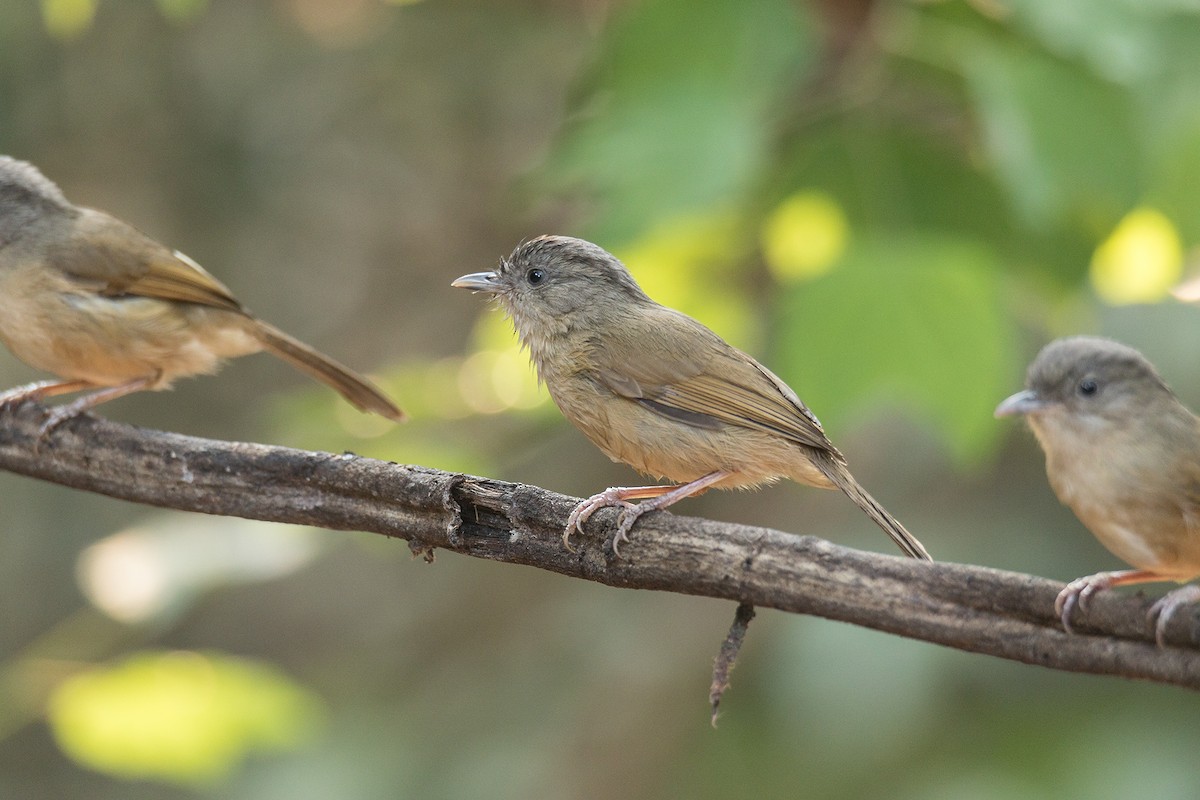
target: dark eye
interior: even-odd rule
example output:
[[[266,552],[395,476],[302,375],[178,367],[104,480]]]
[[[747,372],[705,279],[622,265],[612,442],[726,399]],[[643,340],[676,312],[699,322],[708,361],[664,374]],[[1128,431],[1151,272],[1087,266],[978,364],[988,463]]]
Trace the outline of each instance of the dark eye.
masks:
[[[1084,396],[1091,396],[1097,393],[1099,388],[1097,382],[1091,379],[1086,379],[1081,381],[1078,387],[1079,393]]]
[[[541,285],[546,279],[546,274],[543,269],[533,268],[528,271],[526,275],[527,282],[533,286]]]

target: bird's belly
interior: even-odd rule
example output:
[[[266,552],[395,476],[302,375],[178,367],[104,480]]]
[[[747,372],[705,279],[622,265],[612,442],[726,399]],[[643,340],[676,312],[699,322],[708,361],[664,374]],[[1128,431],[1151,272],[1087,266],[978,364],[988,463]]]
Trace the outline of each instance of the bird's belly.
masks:
[[[15,355],[25,363],[67,379],[84,380],[99,386],[113,385],[157,375],[160,379],[156,388],[165,388],[174,378],[215,371],[223,358],[255,351],[262,347],[247,334],[236,314],[150,298],[131,297],[113,298],[87,293],[53,290],[24,295],[22,302],[0,301],[0,337]]]
[[[787,477],[811,485],[830,489],[833,485],[806,457],[801,446],[766,432],[725,424],[712,429],[696,427],[660,415],[633,401],[601,391],[591,392],[584,403],[577,394],[566,403],[552,391],[552,395],[566,417],[612,460],[623,462],[646,475],[681,483],[690,481],[719,470],[729,472],[730,476],[713,485],[719,488],[749,488]]]
[[[1104,547],[1125,562],[1142,569],[1161,569],[1168,560],[1167,555],[1159,548],[1155,548],[1152,540],[1143,534],[1142,527],[1127,519],[1110,515],[1089,514],[1085,509],[1078,514],[1081,521],[1090,518],[1094,521],[1088,527]]]
[[[1051,483],[1060,499],[1069,506],[1103,546],[1119,558],[1136,568],[1156,571],[1166,576],[1186,580],[1200,574],[1200,531],[1186,510],[1141,488],[1135,477],[1123,475],[1105,462],[1077,460],[1072,469],[1060,469]]]

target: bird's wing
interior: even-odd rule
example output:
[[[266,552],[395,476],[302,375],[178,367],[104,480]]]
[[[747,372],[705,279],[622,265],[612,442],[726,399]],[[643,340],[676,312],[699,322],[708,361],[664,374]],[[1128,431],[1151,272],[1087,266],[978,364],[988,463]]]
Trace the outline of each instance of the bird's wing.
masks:
[[[75,220],[73,234],[66,244],[49,249],[47,257],[52,265],[101,294],[114,297],[137,296],[191,303],[243,312],[242,307],[223,284],[185,255],[170,250],[122,222],[101,212],[81,208],[82,214]]]
[[[614,392],[658,414],[696,427],[713,428],[726,424],[770,432],[806,446],[836,452],[817,419],[785,383],[753,359],[733,347],[695,320],[665,307],[623,322],[618,336],[626,346],[618,348],[598,346],[593,356],[599,381]]]
[[[1200,465],[1196,460],[1195,454],[1200,451],[1200,421],[1184,409],[1180,409],[1189,417],[1185,432],[1176,431],[1172,438],[1177,442],[1183,442],[1188,445],[1176,449],[1181,455],[1173,472],[1177,476],[1178,488],[1177,496],[1181,497],[1180,507],[1186,528],[1194,536],[1200,535]]]

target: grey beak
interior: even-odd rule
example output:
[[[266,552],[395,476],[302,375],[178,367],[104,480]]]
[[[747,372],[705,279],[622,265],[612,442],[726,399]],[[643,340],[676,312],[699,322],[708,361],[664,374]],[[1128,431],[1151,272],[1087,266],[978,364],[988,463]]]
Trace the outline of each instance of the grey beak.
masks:
[[[495,293],[501,289],[499,275],[495,272],[482,272],[465,275],[458,278],[451,283],[452,287]]]
[[[1039,397],[1034,390],[1025,390],[1012,395],[1001,402],[995,410],[994,416],[998,418],[1017,415],[1025,415],[1046,409],[1050,404]]]

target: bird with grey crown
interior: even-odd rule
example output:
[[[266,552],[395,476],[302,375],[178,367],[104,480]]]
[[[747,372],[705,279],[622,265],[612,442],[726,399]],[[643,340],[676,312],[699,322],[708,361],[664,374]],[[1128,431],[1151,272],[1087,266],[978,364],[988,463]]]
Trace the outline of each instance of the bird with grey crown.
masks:
[[[0,338],[21,361],[63,378],[21,386],[0,394],[0,407],[82,390],[88,393],[53,410],[41,426],[41,436],[69,418],[95,406],[136,391],[168,389],[177,378],[214,372],[223,360],[265,350],[333,388],[357,408],[399,421],[404,414],[375,384],[248,312],[224,285],[188,257],[166,247],[104,212],[73,205],[56,186],[29,163],[0,155]]]
[[[673,485],[610,488],[579,503],[568,517],[563,543],[600,508],[616,506],[624,509],[611,544],[616,555],[639,516],[712,488],[748,488],[787,478],[809,486],[841,489],[912,558],[930,559],[923,545],[857,483],[816,417],[781,379],[700,323],[649,298],[618,259],[593,243],[564,236],[543,236],[522,244],[493,271],[462,276],[451,285],[493,294],[510,317],[544,384],[562,413],[611,459],[626,463],[642,473],[679,482]]]
[[[1200,576],[1200,420],[1182,405],[1149,361],[1135,349],[1105,338],[1078,336],[1053,341],[1042,349],[1028,369],[1025,389],[999,403],[996,416],[1024,415],[1045,453],[1047,476],[1055,493],[1108,550],[1136,569],[1104,572],[1072,580],[1058,595],[1055,607],[1065,629],[1071,632],[1071,620],[1077,606],[1084,609],[1095,592],[1123,585],[1162,581],[1186,582]],[[1181,607],[1200,599],[1200,586],[1187,585],[1169,593],[1150,606],[1149,617],[1161,646],[1169,620]]]

